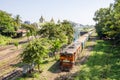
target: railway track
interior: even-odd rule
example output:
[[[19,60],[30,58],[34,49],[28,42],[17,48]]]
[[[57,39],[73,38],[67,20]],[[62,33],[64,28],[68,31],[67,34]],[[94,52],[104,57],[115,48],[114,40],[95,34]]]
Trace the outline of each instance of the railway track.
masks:
[[[11,69],[19,69],[18,68],[14,66],[14,67],[12,65],[17,64],[18,62],[20,62],[20,58],[17,57],[20,54],[20,52],[22,52],[23,49],[20,49],[15,51],[9,52],[6,54],[0,57],[0,60],[2,62],[6,61],[5,64],[0,66],[0,72],[1,74],[0,75],[1,77],[7,74],[9,74],[10,72],[8,73],[8,71],[7,70],[9,70],[10,71]],[[5,78],[4,80],[6,80]],[[9,48],[9,47],[6,47]],[[8,59],[10,59],[8,60]],[[3,50],[3,49],[2,50]],[[7,60],[7,61],[6,60]],[[7,71],[7,72],[6,71]],[[3,74],[2,73],[3,73]],[[1,79],[0,79],[1,80]],[[9,79],[8,79],[9,80]]]
[[[13,64],[18,64],[16,63],[20,62],[20,59],[15,58],[14,60],[14,58],[10,60],[5,64],[1,66],[0,67],[0,71],[1,73],[5,71],[4,70],[8,69],[8,68],[12,67]]]
[[[19,53],[24,49],[20,49],[15,51],[9,52],[6,54],[2,56],[0,56],[0,61],[9,57],[12,55],[13,55],[19,52]]]
[[[22,71],[20,70],[16,70],[18,69],[11,71],[10,73],[4,76],[0,76],[0,80],[11,80],[12,78],[12,80],[16,78],[17,77],[21,76],[22,75]]]
[[[11,80],[12,78],[17,77],[21,75],[21,71],[19,70],[20,68],[17,67],[13,65],[16,64],[20,62],[20,58],[18,59],[18,58],[14,58],[6,63],[8,63],[0,67],[0,73],[3,73],[3,74],[0,74],[0,80]],[[6,70],[10,70],[10,71],[6,72]],[[12,71],[10,69],[12,69]],[[6,73],[5,72],[6,72]]]
[[[21,54],[19,53],[23,50],[22,49],[8,53],[5,55],[1,57],[0,58],[1,63],[2,61],[6,60],[8,61],[4,63],[6,64],[0,66],[0,71],[1,73],[5,71],[4,70],[8,69],[12,64],[15,64],[19,62],[20,60],[17,56],[19,55],[17,54]],[[9,59],[9,60],[6,59],[10,58]]]
[[[0,66],[0,73],[4,73],[2,74],[0,74],[0,80],[11,80],[12,78],[20,76],[22,73],[22,71],[20,70],[17,69],[21,69],[19,68],[14,66],[14,64],[16,64],[21,61],[19,60],[21,59],[17,59],[16,56],[17,56],[21,53],[19,52],[22,52],[23,49],[15,50],[13,51],[9,49],[12,49],[16,47],[13,45],[7,45],[9,46],[1,47],[0,46],[0,50],[2,54],[2,55],[0,57],[0,62],[5,61],[6,61],[5,64]],[[27,41],[20,41],[19,44],[23,44],[28,42]],[[7,72],[9,71],[6,72],[6,73],[3,71],[11,69],[12,71]],[[4,50],[8,50],[10,51],[4,54],[3,53],[6,51]]]
[[[5,47],[0,47],[0,51],[2,51],[8,49],[12,47],[14,47],[14,45],[10,45]]]

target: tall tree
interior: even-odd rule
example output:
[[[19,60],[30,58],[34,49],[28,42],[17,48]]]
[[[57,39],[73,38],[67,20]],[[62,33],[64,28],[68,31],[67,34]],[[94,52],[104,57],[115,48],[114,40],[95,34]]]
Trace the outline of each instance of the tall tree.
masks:
[[[113,31],[114,29],[115,34],[114,35],[117,43],[118,41],[120,44],[120,0],[115,0],[113,11],[114,13],[114,19],[115,17],[114,22],[115,20]]]
[[[20,19],[20,15],[16,15],[14,19],[16,29],[20,28],[22,20]]]
[[[68,44],[69,44],[73,41],[73,37],[74,31],[72,24],[66,20],[65,19],[62,23],[62,28],[63,32],[68,38]]]
[[[120,6],[120,1],[119,0],[115,0],[115,3],[113,4],[109,4],[111,5],[107,8],[102,8],[97,11],[96,10],[95,17],[93,18],[96,22],[96,30],[99,36],[102,37],[106,37],[115,41],[116,42],[120,42],[120,35],[119,37],[120,33],[120,13],[119,15],[120,11],[120,7],[119,4]]]
[[[95,16],[93,19],[97,22],[97,25],[94,27],[96,27],[96,31],[97,31],[99,36],[101,37],[105,37],[105,33],[106,29],[104,28],[108,25],[106,24],[108,17],[109,19],[109,9],[107,8],[101,8],[100,10],[96,11]]]

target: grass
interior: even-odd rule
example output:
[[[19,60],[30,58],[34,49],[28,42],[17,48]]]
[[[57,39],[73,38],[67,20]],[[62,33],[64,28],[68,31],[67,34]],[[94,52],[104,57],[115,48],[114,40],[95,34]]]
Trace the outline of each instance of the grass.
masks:
[[[113,47],[110,42],[101,40],[97,40],[96,43],[95,47],[94,47],[93,51],[92,51],[90,56],[86,63],[81,66],[81,71],[80,69],[78,76],[74,79],[77,80],[120,80],[120,53],[119,55],[120,51],[120,47],[119,46]],[[90,46],[89,41],[87,47],[91,46],[92,44]]]
[[[0,35],[0,47],[1,45],[5,45],[8,44],[11,40],[12,42],[12,38],[8,37],[7,37]]]

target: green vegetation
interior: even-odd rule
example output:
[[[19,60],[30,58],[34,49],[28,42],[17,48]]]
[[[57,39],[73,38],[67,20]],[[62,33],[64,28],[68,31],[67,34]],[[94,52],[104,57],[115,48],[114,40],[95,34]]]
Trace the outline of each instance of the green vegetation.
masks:
[[[93,18],[96,22],[96,26],[95,27],[98,34],[100,38],[105,38],[114,40],[114,44],[116,44],[120,43],[120,8],[119,4],[120,6],[120,1],[119,0],[115,0],[114,4],[110,4],[110,7],[106,8],[102,8],[96,11],[95,14],[94,18]]]
[[[38,66],[38,70],[40,73],[40,65],[43,61],[43,58],[46,57],[49,51],[48,47],[49,49],[48,45],[49,47],[48,42],[46,39],[39,39],[38,41],[38,39],[34,41],[29,43],[26,47],[21,55],[22,59],[23,62],[29,64],[31,67],[34,63],[35,64]]]
[[[19,42],[17,41],[15,41],[14,44],[17,48],[18,50]]]
[[[13,40],[9,37],[7,37],[0,35],[0,45],[5,45],[12,41]]]
[[[67,37],[67,41],[68,39],[67,43],[69,44],[73,41],[73,37],[74,31],[72,25],[66,20],[64,20],[61,25],[63,26],[61,27],[63,32],[61,33],[64,33]]]
[[[37,66],[39,73],[41,70],[41,65],[44,64],[45,60],[43,59],[48,59],[48,56],[51,57],[55,56],[55,60],[57,60],[58,55],[54,54],[56,53],[60,52],[59,51],[64,45],[69,44],[73,41],[73,34],[74,32],[72,24],[69,21],[65,20],[62,22],[59,20],[57,24],[55,23],[53,18],[49,21],[51,22],[45,22],[45,20],[41,15],[41,18],[39,20],[40,25],[39,25],[36,23],[31,24],[29,23],[22,23],[22,20],[20,19],[20,15],[16,15],[15,17],[12,17],[12,14],[10,14],[4,11],[0,10],[0,45],[7,44],[8,43],[15,45],[18,49],[20,39],[13,39],[11,38],[22,37],[23,34],[26,34],[27,37],[29,42],[24,49],[23,53],[21,55],[22,60],[28,68],[26,70],[30,67],[34,68]],[[33,37],[34,35],[34,40],[32,41],[30,41],[30,37]],[[40,37],[40,39],[37,38]],[[51,53],[53,54],[50,54]],[[34,67],[33,66],[34,64]]]
[[[36,39],[37,34],[37,30],[38,30],[35,26],[34,24],[21,24],[22,28],[27,30],[26,36],[27,36],[29,42],[29,37],[32,36],[34,36]]]
[[[55,40],[51,41],[52,45],[51,44],[52,47],[50,49],[53,54],[54,52],[55,59],[57,60],[55,52],[59,51],[62,45],[62,44],[58,38],[57,40]]]
[[[17,30],[19,25],[20,25],[20,16],[16,16],[16,18],[13,18],[12,15],[4,11],[0,10],[0,34],[3,35],[11,37],[15,35],[15,31]]]
[[[40,32],[38,32],[41,37],[51,39],[49,40],[54,40],[58,39],[63,43],[67,42],[69,45],[73,40],[73,35],[74,31],[72,26],[68,21],[64,20],[62,23],[56,24],[52,22],[48,22],[42,25],[41,29],[38,31]]]
[[[39,80],[40,76],[38,72],[34,73],[28,74],[26,76],[21,78],[22,77],[20,77],[14,80],[38,80]],[[30,79],[28,79],[28,78],[29,78]]]
[[[97,40],[96,44],[87,62],[81,66],[81,71],[80,69],[78,76],[74,79],[77,80],[119,80],[120,72],[120,53],[119,55],[120,51],[120,47],[118,46],[112,46],[110,42],[101,40]],[[89,44],[87,47],[88,47],[91,45]]]
[[[43,71],[42,70],[42,66],[45,65],[43,66],[47,65],[46,63],[50,60],[46,61],[46,59],[50,59],[50,55],[51,57],[55,56],[55,60],[57,60],[58,55],[55,53],[58,53],[61,47],[66,44],[70,44],[73,40],[73,31],[74,33],[72,26],[69,22],[65,20],[66,21],[61,22],[63,23],[56,24],[53,22],[48,22],[41,25],[41,29],[37,31],[37,29],[33,28],[32,27],[34,26],[27,24],[22,24],[23,28],[27,28],[25,29],[29,30],[28,33],[29,34],[28,37],[34,35],[35,32],[36,34],[41,36],[41,38],[39,39],[36,38],[34,41],[30,41],[26,47],[25,48],[22,54],[21,55],[22,61],[28,65],[28,67],[33,65],[34,63],[34,65],[33,69],[34,68],[37,66],[39,72]],[[42,21],[43,19],[41,18],[41,22],[44,22]]]
[[[22,19],[21,21],[20,16],[21,15],[16,15],[14,19],[14,24],[16,32],[21,26]]]

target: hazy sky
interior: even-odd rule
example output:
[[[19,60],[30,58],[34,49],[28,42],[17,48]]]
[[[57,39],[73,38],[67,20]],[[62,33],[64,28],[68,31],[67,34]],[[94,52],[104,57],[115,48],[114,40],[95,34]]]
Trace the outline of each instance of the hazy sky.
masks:
[[[41,15],[45,18],[46,21],[49,21],[52,17],[56,20],[60,19],[61,20],[65,19],[73,21],[78,23],[85,24],[94,24],[94,21],[92,19],[94,15],[95,11],[102,7],[102,8],[104,7],[108,7],[110,3],[112,3],[115,1],[113,0],[0,0],[0,10],[3,10],[14,15],[14,16],[18,14],[22,17],[21,18],[23,21],[28,20],[32,22],[38,22]]]

